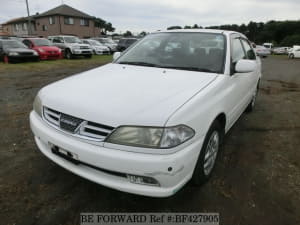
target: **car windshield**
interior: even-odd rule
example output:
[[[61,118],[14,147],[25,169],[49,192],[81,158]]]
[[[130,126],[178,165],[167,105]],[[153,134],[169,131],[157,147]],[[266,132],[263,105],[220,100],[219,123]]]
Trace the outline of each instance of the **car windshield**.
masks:
[[[97,41],[93,40],[89,40],[89,43],[94,46],[104,46],[102,44]]]
[[[225,58],[225,36],[222,34],[218,34],[195,32],[167,32],[163,33],[157,33],[148,35],[127,52],[123,54],[120,58],[115,61],[115,63],[123,64],[147,66],[153,67],[177,69],[218,73],[223,73],[223,70]]]
[[[111,39],[107,38],[104,38],[106,39],[100,39],[101,44],[102,43],[115,44],[115,41],[114,43]]]
[[[50,46],[51,44],[51,43],[49,40],[45,39],[32,39],[32,40],[36,46]]]
[[[18,41],[3,41],[2,44],[3,42],[3,47],[4,49],[15,48],[28,48],[27,46],[22,43]]]
[[[70,37],[72,36],[68,37],[64,37],[65,42],[68,43],[82,43],[82,42],[79,38],[75,37]]]
[[[136,42],[138,40],[134,39],[129,39],[125,42],[128,44],[132,44]]]

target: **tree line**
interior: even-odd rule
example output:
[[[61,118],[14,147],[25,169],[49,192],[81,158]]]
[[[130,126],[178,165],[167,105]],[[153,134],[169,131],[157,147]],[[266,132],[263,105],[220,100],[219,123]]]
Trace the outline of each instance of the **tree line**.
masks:
[[[243,24],[239,25],[235,24],[230,24],[217,26],[213,26],[205,27],[207,29],[215,29],[230,30],[239,32],[244,34],[252,41],[258,44],[261,44],[265,42],[270,42],[277,46],[287,46],[300,45],[300,20],[294,21],[276,21],[272,20],[265,23],[261,22],[254,22],[252,21],[247,24]],[[190,29],[205,28],[196,24],[192,26],[187,25],[183,27],[179,26],[172,26],[167,28],[168,30],[177,29]]]

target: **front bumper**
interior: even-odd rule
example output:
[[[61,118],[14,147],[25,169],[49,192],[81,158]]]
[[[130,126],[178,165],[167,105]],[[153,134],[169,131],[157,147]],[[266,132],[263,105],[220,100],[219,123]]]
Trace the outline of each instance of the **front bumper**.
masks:
[[[30,122],[31,128],[35,136],[35,140],[42,153],[57,164],[74,173],[89,180],[105,186],[126,192],[155,197],[165,197],[173,195],[187,183],[192,176],[193,172],[203,140],[202,138],[192,143],[182,150],[172,154],[164,155],[159,155],[130,152],[119,150],[111,149],[84,142],[77,138],[65,134],[51,127],[45,122],[40,117],[36,112],[32,111],[30,115]],[[132,183],[125,177],[120,176],[105,172],[105,170],[117,173],[145,176],[155,178],[160,184],[160,186],[151,186]],[[49,143],[53,144],[61,148],[69,151],[77,155],[79,161],[85,163],[76,165],[63,158],[52,153]],[[93,168],[94,167],[104,169],[104,172]],[[172,171],[168,171],[169,166],[173,168]]]
[[[27,56],[19,55],[17,56],[8,56],[9,61],[12,62],[25,62],[36,61],[40,58],[39,57],[38,55],[31,55]]]
[[[41,60],[56,59],[62,59],[62,54],[60,53],[58,54],[41,54],[39,55]]]
[[[77,55],[92,55],[93,53],[91,49],[72,49],[72,54]]]

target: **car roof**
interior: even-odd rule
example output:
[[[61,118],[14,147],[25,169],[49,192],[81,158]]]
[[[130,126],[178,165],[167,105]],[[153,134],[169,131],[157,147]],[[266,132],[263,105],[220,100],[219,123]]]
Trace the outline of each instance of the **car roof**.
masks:
[[[222,30],[216,29],[176,29],[172,30],[165,30],[153,32],[154,33],[163,33],[167,32],[174,33],[180,33],[184,32],[189,33],[208,33],[223,34],[228,35],[233,34],[237,34],[241,36],[246,38],[247,37],[243,34],[235,31]]]

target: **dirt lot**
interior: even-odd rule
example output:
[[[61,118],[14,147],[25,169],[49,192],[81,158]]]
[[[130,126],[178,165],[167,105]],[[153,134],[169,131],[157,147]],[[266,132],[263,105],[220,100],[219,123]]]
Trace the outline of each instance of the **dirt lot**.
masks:
[[[59,63],[5,65],[0,63],[0,161],[0,223],[5,225],[20,224],[52,225],[56,224],[69,225],[78,224],[80,212],[220,212],[221,224],[242,225],[265,224],[280,225],[286,224],[293,225],[300,224],[300,87],[300,60],[289,60],[285,57],[278,56],[268,58],[263,60],[263,78],[256,108],[253,113],[243,115],[227,135],[215,172],[210,182],[199,188],[188,185],[173,197],[162,199],[143,197],[115,191],[93,183],[70,173],[50,161],[40,153],[35,144],[29,127],[28,116],[31,109],[34,96],[41,87],[51,82],[100,65],[111,59],[107,57],[98,57],[98,60],[83,60],[63,61]]]

